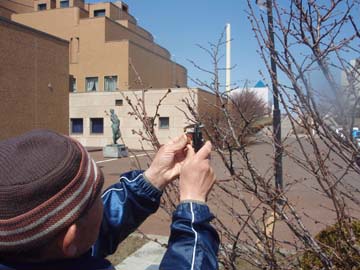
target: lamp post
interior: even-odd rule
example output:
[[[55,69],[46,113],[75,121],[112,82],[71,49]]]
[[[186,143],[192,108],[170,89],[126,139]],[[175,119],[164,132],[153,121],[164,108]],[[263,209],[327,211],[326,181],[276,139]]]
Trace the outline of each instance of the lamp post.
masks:
[[[272,0],[256,0],[256,4],[261,8],[266,9],[268,22],[269,40],[269,44],[271,67],[271,76],[273,92],[273,127],[275,147],[275,185],[276,189],[280,191],[283,189],[282,164],[282,153],[281,130],[281,114],[279,106],[279,96],[277,76],[277,72],[275,58],[276,58],[275,45],[274,33],[273,24]]]

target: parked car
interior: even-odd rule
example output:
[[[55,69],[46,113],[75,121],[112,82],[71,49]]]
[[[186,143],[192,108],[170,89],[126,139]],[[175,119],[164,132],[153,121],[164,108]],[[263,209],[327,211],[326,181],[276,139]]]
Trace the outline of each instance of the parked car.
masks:
[[[354,143],[356,144],[359,149],[360,147],[360,131],[358,130],[353,130],[353,133],[352,134]]]
[[[353,127],[352,133],[352,137],[353,141],[359,149],[360,147],[360,129],[357,127]],[[341,139],[346,140],[346,135],[345,137],[344,129],[342,128],[336,128],[335,130],[336,134],[338,134],[339,135]]]
[[[337,134],[343,139],[345,139],[346,138],[343,131],[343,128],[336,128],[335,130],[336,134]]]

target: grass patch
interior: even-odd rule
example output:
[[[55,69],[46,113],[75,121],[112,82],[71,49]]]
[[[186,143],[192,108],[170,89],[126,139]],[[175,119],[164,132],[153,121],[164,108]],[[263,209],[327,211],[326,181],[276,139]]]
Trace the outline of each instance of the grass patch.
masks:
[[[238,258],[236,258],[235,263],[236,269],[239,270],[261,270],[261,269],[256,267],[252,265],[246,261],[242,259]],[[226,270],[224,266],[222,265],[220,265],[219,270]]]
[[[271,126],[272,124],[272,117],[263,117],[259,119],[253,123],[253,126]]]
[[[246,261],[238,258],[237,260],[236,258],[236,261],[237,269],[242,270],[261,270],[261,269],[256,267],[252,265]]]
[[[124,241],[120,243],[115,253],[107,257],[107,258],[113,265],[117,265],[130,255],[140,248],[146,243],[149,241],[140,235],[129,235]]]

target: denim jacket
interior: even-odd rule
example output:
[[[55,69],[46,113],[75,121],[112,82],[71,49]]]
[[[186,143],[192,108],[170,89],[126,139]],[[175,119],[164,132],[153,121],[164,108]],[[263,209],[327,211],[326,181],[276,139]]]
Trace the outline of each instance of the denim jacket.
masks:
[[[142,171],[131,171],[122,175],[119,182],[109,187],[102,195],[104,210],[103,218],[98,238],[92,249],[79,258],[32,264],[0,264],[0,270],[25,269],[29,270],[56,269],[77,270],[103,270],[116,269],[104,257],[115,252],[119,243],[140,226],[145,219],[159,208],[162,192],[157,189],[144,179]],[[209,270],[218,269],[217,256],[219,241],[218,234],[209,223],[213,218],[207,205],[193,202],[185,202],[179,204],[173,215],[170,238],[168,244],[168,248],[160,264],[160,270],[168,270],[172,269],[181,270]]]

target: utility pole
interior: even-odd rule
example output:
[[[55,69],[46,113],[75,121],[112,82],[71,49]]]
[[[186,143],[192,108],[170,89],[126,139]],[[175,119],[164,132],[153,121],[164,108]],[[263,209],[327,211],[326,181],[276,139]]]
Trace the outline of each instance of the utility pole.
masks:
[[[279,104],[279,96],[277,76],[277,69],[275,59],[276,59],[275,42],[274,36],[273,17],[273,11],[272,0],[266,0],[266,2],[260,0],[256,0],[256,4],[262,7],[266,7],[268,21],[269,41],[269,46],[271,61],[271,76],[273,92],[273,126],[275,149],[275,167],[274,171],[275,177],[275,186],[278,191],[282,191],[283,187],[282,166],[282,154],[281,129],[281,114]]]

